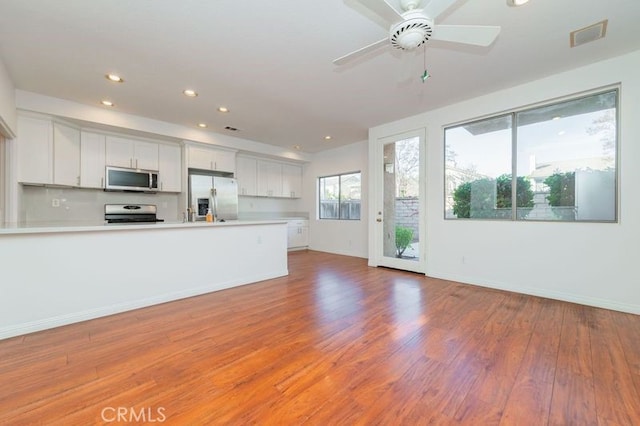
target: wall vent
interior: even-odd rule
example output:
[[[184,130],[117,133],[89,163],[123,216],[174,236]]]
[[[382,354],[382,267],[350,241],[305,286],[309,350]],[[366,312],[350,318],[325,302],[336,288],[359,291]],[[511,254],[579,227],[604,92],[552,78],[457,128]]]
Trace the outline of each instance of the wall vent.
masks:
[[[573,48],[605,37],[607,28],[608,20],[605,20],[581,29],[577,30],[570,33],[570,46]]]

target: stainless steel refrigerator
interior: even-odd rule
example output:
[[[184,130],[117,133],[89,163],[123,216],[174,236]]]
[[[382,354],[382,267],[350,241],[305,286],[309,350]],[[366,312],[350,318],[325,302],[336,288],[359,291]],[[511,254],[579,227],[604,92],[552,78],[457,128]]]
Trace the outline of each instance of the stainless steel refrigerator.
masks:
[[[237,220],[238,214],[238,196],[237,181],[233,178],[189,172],[189,207],[195,210],[196,220],[204,220],[208,210],[210,207],[216,220]]]

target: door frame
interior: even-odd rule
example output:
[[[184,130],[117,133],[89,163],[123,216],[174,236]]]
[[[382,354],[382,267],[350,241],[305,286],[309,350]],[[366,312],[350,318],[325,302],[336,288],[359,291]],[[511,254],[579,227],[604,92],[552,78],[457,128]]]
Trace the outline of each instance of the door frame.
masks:
[[[376,267],[381,266],[421,273],[426,273],[427,259],[426,246],[426,220],[427,216],[426,205],[426,153],[427,147],[425,126],[417,129],[406,131],[395,134],[377,137],[370,134],[369,143],[369,197],[370,201],[368,211],[369,233],[369,252],[368,265]],[[379,212],[383,212],[383,184],[384,174],[383,159],[384,145],[391,142],[410,138],[415,137],[420,137],[419,176],[419,244],[419,257],[417,261],[387,257],[383,255],[383,222],[378,222]]]

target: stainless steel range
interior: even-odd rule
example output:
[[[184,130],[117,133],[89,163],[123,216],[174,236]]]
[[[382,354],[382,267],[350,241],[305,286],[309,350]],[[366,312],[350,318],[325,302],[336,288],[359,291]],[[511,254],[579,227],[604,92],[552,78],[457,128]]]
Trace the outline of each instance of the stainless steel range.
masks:
[[[164,222],[164,219],[157,219],[157,209],[156,205],[146,204],[105,204],[105,220],[107,224],[148,223]]]

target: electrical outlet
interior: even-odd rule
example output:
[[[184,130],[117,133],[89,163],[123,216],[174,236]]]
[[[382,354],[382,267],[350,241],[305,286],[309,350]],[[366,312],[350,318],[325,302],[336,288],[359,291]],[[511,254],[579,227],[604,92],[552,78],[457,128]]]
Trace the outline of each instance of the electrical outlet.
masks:
[[[51,202],[52,207],[59,207],[60,205],[60,200],[55,198],[53,199],[52,200],[52,204]]]

